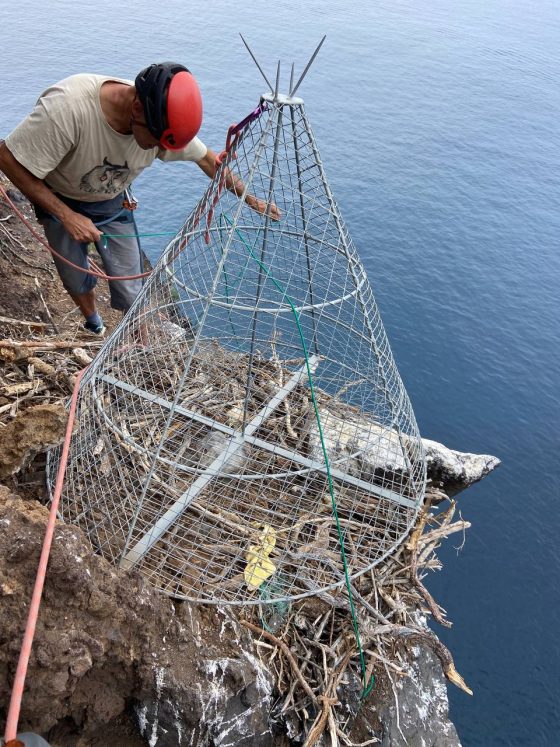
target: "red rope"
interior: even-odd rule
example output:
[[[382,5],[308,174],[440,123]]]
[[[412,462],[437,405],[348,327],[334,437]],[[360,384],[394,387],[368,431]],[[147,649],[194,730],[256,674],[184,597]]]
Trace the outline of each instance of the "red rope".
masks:
[[[88,258],[90,269],[85,269],[72,262],[54,250],[34,228],[19,209],[15,205],[8,195],[4,188],[0,184],[0,193],[11,208],[31,233],[35,239],[39,241],[50,253],[68,265],[81,272],[107,281],[114,280],[132,280],[144,278],[150,275],[151,271],[129,276],[110,276],[103,272],[95,262]]]
[[[87,368],[83,368],[77,376],[72,395],[66,432],[48,521],[34,587],[25,631],[12,690],[10,703],[6,725],[5,738],[6,743],[16,739],[18,723],[25,681],[38,615],[56,520],[59,502],[63,486],[76,409],[77,399],[81,380]]]

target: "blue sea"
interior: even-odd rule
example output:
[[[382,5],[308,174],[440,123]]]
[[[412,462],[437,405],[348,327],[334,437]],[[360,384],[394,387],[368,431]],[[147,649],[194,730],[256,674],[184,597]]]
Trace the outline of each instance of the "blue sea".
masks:
[[[244,33],[270,78],[281,59],[286,89],[292,60],[300,72],[323,33],[328,37],[301,90],[331,186],[371,280],[400,371],[411,398],[422,433],[455,449],[496,455],[504,462],[498,471],[459,497],[461,515],[473,524],[460,551],[461,537],[454,536],[441,548],[444,570],[427,578],[427,585],[455,623],[452,629],[438,631],[453,652],[456,665],[474,691],[472,698],[450,687],[451,713],[465,747],[508,745],[538,747],[560,745],[560,664],[559,501],[560,407],[559,403],[560,183],[560,3],[552,0],[358,0],[351,4],[320,0],[237,3],[168,1],[127,3],[23,0],[3,3],[0,12],[0,135],[12,130],[48,84],[75,72],[95,72],[131,78],[152,60],[182,60],[197,76],[204,94],[205,116],[201,137],[217,151],[223,147],[227,127],[252,110],[266,87],[237,34]],[[178,229],[205,187],[206,177],[192,164],[158,164],[137,180],[141,231]],[[155,238],[144,247],[155,259],[166,241]]]

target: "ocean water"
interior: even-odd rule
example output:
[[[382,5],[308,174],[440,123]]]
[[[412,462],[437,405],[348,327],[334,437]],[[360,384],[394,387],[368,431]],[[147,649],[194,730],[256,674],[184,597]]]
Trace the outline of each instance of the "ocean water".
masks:
[[[427,585],[455,623],[451,631],[438,631],[454,654],[456,665],[474,691],[473,698],[450,688],[451,712],[465,747],[502,745],[553,746],[560,742],[559,696],[560,622],[558,472],[560,445],[559,365],[560,207],[560,58],[560,4],[551,0],[425,0],[357,1],[350,5],[322,0],[238,3],[138,2],[118,7],[106,0],[90,3],[21,1],[3,3],[0,9],[0,135],[7,133],[28,111],[39,93],[50,83],[75,72],[89,71],[131,77],[152,60],[176,59],[189,65],[200,81],[205,103],[204,141],[216,150],[222,149],[227,127],[253,109],[265,85],[238,37],[244,33],[270,78],[280,58],[286,85],[292,60],[300,72],[323,33],[328,38],[301,90],[333,191],[368,272],[402,377],[408,389],[423,435],[459,450],[495,454],[504,462],[497,472],[462,495],[459,502],[463,517],[473,523],[461,552],[455,549],[463,538],[452,538],[441,548],[444,570],[427,578]],[[156,165],[137,180],[141,231],[176,230],[190,211],[207,181],[193,164]],[[144,246],[154,258],[165,242],[154,240]]]

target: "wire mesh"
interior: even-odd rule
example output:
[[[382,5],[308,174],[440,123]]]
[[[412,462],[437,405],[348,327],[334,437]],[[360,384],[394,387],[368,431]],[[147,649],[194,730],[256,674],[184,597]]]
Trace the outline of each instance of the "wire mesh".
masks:
[[[344,571],[328,481],[329,467],[351,578],[363,573],[391,553],[411,528],[425,490],[425,460],[414,414],[399,374],[364,270],[333,198],[301,99],[269,94],[260,101],[265,110],[240,133],[213,181],[177,236],[170,242],[129,313],[103,347],[83,379],[62,502],[62,518],[83,527],[95,548],[118,567],[138,569],[165,593],[184,599],[218,603],[257,604],[290,600],[344,584]],[[243,198],[247,193],[276,204],[282,216],[277,222],[250,209]],[[242,200],[223,187],[228,170],[246,184]],[[49,478],[54,482],[58,456],[49,457]],[[318,410],[312,404],[310,373]]]

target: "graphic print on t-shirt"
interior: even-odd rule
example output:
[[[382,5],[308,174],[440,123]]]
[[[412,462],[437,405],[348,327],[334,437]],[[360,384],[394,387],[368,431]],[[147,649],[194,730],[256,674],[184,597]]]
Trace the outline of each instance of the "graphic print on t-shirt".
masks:
[[[113,164],[108,161],[107,157],[104,157],[103,164],[95,167],[82,176],[80,183],[80,190],[89,193],[117,194],[123,191],[129,177],[130,172],[127,160],[123,165]]]

